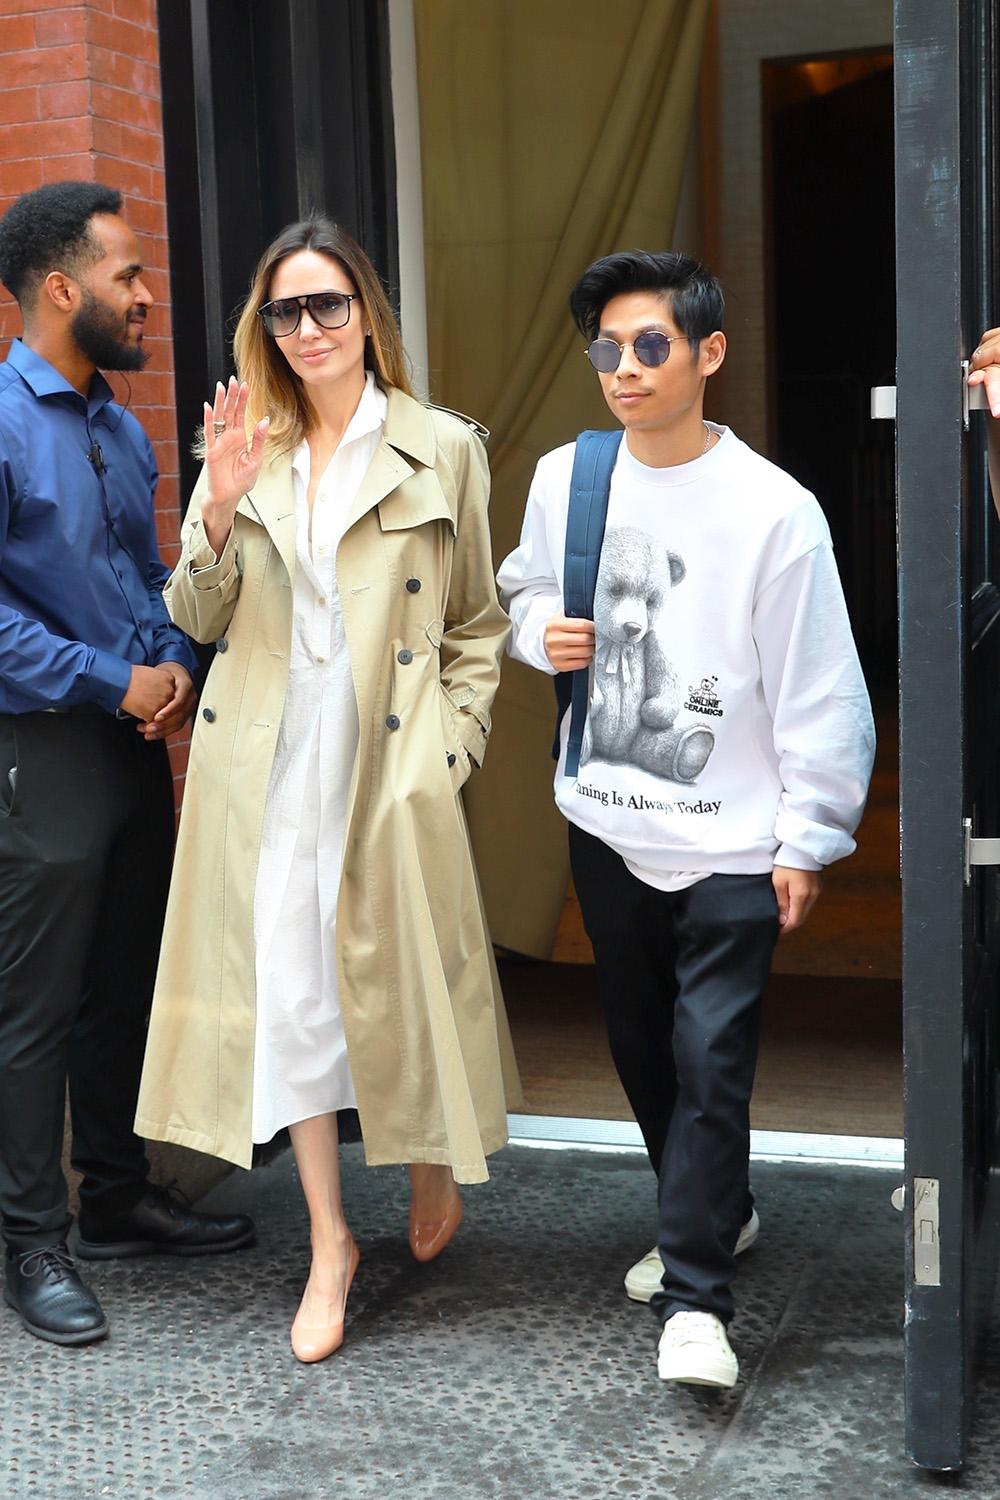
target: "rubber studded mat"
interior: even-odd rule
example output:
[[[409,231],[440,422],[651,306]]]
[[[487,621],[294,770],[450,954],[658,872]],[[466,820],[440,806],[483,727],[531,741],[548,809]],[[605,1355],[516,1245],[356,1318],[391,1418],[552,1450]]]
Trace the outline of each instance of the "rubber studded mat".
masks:
[[[622,1273],[653,1241],[654,1181],[644,1157],[510,1148],[493,1158],[491,1183],[464,1191],[465,1220],[452,1246],[427,1267],[412,1261],[406,1241],[407,1180],[404,1168],[366,1169],[359,1145],[343,1148],[345,1202],[362,1257],[350,1300],[345,1345],[320,1366],[297,1365],[287,1336],[308,1267],[306,1216],[290,1153],[251,1174],[234,1173],[202,1205],[250,1210],[258,1223],[257,1247],[217,1258],[115,1261],[84,1267],[113,1324],[107,1341],[74,1350],[53,1347],[27,1334],[10,1308],[0,1312],[0,1493],[12,1500],[501,1500],[809,1500],[923,1496],[947,1486],[974,1500],[1000,1495],[1000,1350],[994,1342],[981,1382],[976,1431],[967,1468],[950,1486],[913,1468],[902,1453],[901,1218],[890,1206],[893,1172],[760,1164],[752,1172],[763,1227],[757,1245],[741,1262],[731,1339],[742,1363],[740,1381],[728,1394],[663,1384],[655,1376],[656,1324],[648,1309],[623,1296]]]

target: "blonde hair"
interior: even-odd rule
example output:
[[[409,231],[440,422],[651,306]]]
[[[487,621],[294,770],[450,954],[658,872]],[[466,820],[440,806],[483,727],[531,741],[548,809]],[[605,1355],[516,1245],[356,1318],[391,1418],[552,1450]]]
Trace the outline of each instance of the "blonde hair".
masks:
[[[354,239],[333,221],[318,213],[285,228],[266,249],[254,273],[250,294],[242,310],[234,336],[234,354],[239,377],[249,385],[248,430],[265,416],[270,418],[268,446],[278,453],[296,448],[316,422],[302,382],[295,376],[273,338],[266,333],[257,312],[270,298],[270,284],[277,265],[290,255],[309,250],[335,259],[357,291],[370,332],[365,349],[365,367],[373,370],[379,384],[413,396],[400,330],[380,280],[368,257]]]

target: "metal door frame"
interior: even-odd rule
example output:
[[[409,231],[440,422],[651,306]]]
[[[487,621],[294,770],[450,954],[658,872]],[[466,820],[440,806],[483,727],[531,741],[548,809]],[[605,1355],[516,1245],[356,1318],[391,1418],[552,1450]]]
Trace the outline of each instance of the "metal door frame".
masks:
[[[897,490],[900,587],[900,770],[903,925],[907,1452],[923,1467],[949,1471],[963,1464],[975,1359],[986,1329],[997,1260],[998,1212],[994,1026],[998,939],[996,873],[966,870],[965,821],[996,819],[998,616],[984,488],[984,429],[968,422],[962,362],[987,320],[990,284],[987,236],[993,221],[989,95],[994,64],[984,49],[995,25],[996,0],[895,0],[897,279]]]

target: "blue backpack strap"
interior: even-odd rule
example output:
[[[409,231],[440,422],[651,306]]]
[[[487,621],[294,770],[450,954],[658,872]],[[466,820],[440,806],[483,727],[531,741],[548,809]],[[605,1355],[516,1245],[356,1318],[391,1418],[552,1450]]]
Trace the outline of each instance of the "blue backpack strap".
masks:
[[[564,612],[570,617],[592,619],[597,577],[606,520],[610,483],[623,432],[618,431],[584,431],[577,439],[571,479],[565,543],[563,586]],[[567,707],[572,706],[564,774],[575,777],[578,773],[580,753],[589,697],[589,667],[571,673],[559,673],[555,680],[558,711],[553,757],[559,759],[559,727]]]

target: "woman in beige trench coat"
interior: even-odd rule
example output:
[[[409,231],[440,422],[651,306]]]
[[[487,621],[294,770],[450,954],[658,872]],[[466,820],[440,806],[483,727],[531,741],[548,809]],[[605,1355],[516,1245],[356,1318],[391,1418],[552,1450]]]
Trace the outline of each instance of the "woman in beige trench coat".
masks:
[[[333,738],[348,724],[341,863],[331,909],[312,923],[325,954],[308,955],[323,994],[307,996],[344,1046],[368,1162],[411,1164],[410,1242],[417,1259],[430,1259],[447,1243],[462,1217],[457,1185],[486,1179],[485,1157],[506,1141],[506,1108],[519,1100],[517,1076],[459,793],[484,751],[508,624],[494,592],[487,520],[488,472],[482,443],[462,418],[422,406],[411,396],[396,324],[375,272],[358,246],[331,222],[318,217],[288,228],[264,254],[237,329],[234,349],[244,385],[219,386],[205,421],[206,466],[184,527],[181,558],[164,594],[172,616],[195,639],[217,645],[196,721],[136,1124],[140,1135],[179,1143],[249,1167],[256,1109],[255,1040],[259,1041],[254,913],[278,894],[257,888],[262,841],[273,837],[276,755],[294,756],[289,681],[302,678],[300,592],[312,577],[313,527],[320,537],[324,482],[339,475],[346,501],[330,584],[342,621],[326,638],[344,667],[348,710],[333,716]],[[312,1266],[291,1333],[294,1352],[302,1360],[322,1359],[340,1344],[347,1296],[358,1257],[341,1205],[336,1114],[344,1092],[319,1078],[325,1103],[286,1104],[287,1120],[310,1215]],[[321,579],[306,619],[327,619]]]

